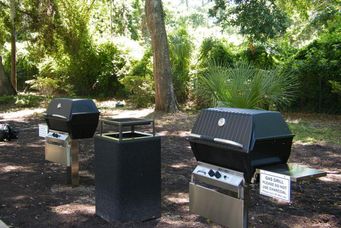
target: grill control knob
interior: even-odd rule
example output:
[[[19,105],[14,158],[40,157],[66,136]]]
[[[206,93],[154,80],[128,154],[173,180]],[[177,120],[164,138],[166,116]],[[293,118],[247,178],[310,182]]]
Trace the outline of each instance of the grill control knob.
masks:
[[[219,179],[221,176],[220,172],[218,171],[215,172],[215,177]]]
[[[215,173],[211,168],[208,173],[209,175],[209,176],[213,177],[215,174]]]

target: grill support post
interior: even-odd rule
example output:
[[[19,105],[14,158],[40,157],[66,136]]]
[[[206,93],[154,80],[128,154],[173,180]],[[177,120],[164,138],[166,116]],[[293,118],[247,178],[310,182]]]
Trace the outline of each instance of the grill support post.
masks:
[[[79,142],[78,140],[71,140],[70,145],[71,143],[70,160],[70,165],[67,166],[67,184],[71,184],[74,187],[78,186],[79,184]]]

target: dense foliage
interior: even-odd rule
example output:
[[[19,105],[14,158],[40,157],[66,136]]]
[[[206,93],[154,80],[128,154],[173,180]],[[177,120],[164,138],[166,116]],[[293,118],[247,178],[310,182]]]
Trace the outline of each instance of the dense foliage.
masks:
[[[290,63],[290,68],[294,69],[300,80],[300,95],[296,102],[295,107],[309,111],[320,112],[336,113],[341,113],[341,98],[338,87],[341,82],[341,71],[340,67],[341,53],[341,31],[339,27],[338,30],[323,35],[320,39],[316,40],[298,52]]]
[[[174,33],[170,35],[169,39],[170,49],[170,56],[172,67],[173,81],[177,100],[179,103],[183,103],[187,100],[189,92],[188,84],[190,79],[189,73],[190,71],[190,65],[192,50],[192,43],[189,35],[187,31],[185,26],[180,26]]]
[[[220,105],[232,107],[255,109],[270,109],[283,107],[289,104],[295,96],[296,88],[297,87],[296,78],[282,70],[279,69],[267,70],[258,69],[249,64],[239,62],[232,67],[228,67],[221,65],[213,65],[209,66],[207,73],[200,77],[204,90],[214,98],[215,105]]]
[[[212,105],[219,100],[226,100],[225,105],[234,106],[241,105],[231,100],[241,97],[249,97],[242,106],[262,108],[280,108],[290,110],[317,112],[341,113],[341,92],[340,49],[341,25],[340,6],[338,0],[296,1],[273,0],[193,1],[165,1],[164,7],[175,93],[179,104],[195,103],[199,108]],[[145,24],[144,1],[140,0],[95,1],[81,0],[52,0],[48,1],[25,0],[16,2],[15,20],[17,51],[17,73],[18,87],[20,91],[31,91],[51,96],[73,96],[112,97],[119,99],[129,99],[137,107],[145,107],[154,104],[154,84],[150,40]],[[11,19],[10,0],[0,0],[0,55],[3,60],[6,75],[10,76],[11,64],[11,53],[10,42],[13,23]],[[298,85],[298,93],[286,100],[291,102],[268,100],[269,97],[281,96],[274,89],[262,95],[261,102],[250,105],[254,100],[247,93],[253,93],[253,86],[264,83],[264,79],[281,84],[275,86],[285,88],[295,75]],[[251,76],[246,73],[235,74],[241,62],[254,71],[268,76],[257,77]],[[239,91],[229,99],[221,92],[219,96],[212,89],[219,90],[219,86],[226,87],[221,91]],[[221,83],[211,86],[220,80],[218,75],[224,75],[231,83],[227,85]],[[240,75],[235,80],[233,75]],[[15,98],[19,103],[21,98]]]
[[[239,0],[231,1],[219,0],[215,0],[215,5],[209,12],[211,16],[217,18],[217,22],[221,24],[224,28],[230,26],[228,25],[239,26],[241,34],[246,35],[251,41],[265,41],[270,38],[274,38],[274,37],[284,33],[289,24],[289,20],[287,16],[273,1],[261,0],[245,0],[247,1]],[[235,4],[231,4],[232,1]]]

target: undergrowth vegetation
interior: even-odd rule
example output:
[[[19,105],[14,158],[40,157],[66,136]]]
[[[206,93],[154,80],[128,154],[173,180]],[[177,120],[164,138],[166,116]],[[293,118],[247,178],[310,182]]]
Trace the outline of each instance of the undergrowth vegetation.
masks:
[[[338,4],[334,1],[324,1],[318,6],[308,1],[303,2],[263,1],[255,3],[251,1],[235,1],[235,5],[227,1],[203,1],[198,3],[183,1],[178,5],[171,1],[165,1],[164,7],[174,88],[177,101],[182,107],[192,103],[197,109],[218,104],[230,106],[312,112],[341,113],[341,73],[340,69],[341,51],[341,18]],[[149,35],[144,23],[143,0],[96,1],[56,0],[39,2],[30,0],[18,1],[15,24],[17,29],[17,72],[18,88],[20,92],[33,92],[49,96],[88,96],[99,98],[129,99],[135,107],[147,107],[154,104],[154,80],[152,72],[152,58]],[[10,34],[11,30],[10,9],[6,1],[0,0],[0,56],[3,60],[5,75],[9,77],[11,70]],[[26,97],[29,101],[15,98],[18,104],[35,103]],[[243,62],[248,69],[242,67],[239,62]],[[264,26],[257,26],[260,22]]]

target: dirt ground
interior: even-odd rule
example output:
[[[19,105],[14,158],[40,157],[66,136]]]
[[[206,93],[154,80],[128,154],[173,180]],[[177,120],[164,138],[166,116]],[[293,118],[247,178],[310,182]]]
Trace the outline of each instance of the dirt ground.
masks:
[[[38,124],[44,122],[41,112],[45,110],[38,109],[31,111],[22,111],[10,113],[0,113],[0,123],[6,122],[20,131],[19,139],[8,142],[0,142],[0,219],[10,227],[220,227],[204,218],[189,212],[188,185],[191,173],[196,165],[196,161],[185,138],[189,133],[195,119],[196,114],[179,113],[172,115],[154,114],[152,110],[126,111],[103,111],[104,115],[113,117],[134,116],[145,116],[156,119],[156,130],[162,137],[162,147],[161,151],[162,165],[162,216],[158,219],[142,222],[116,223],[109,224],[95,214],[94,157],[94,147],[92,139],[82,140],[80,146],[80,186],[73,188],[65,184],[65,167],[44,160],[44,140],[38,137]],[[259,194],[259,185],[255,183],[252,187],[249,209],[249,227],[341,227],[341,146],[322,144],[308,144],[294,143],[289,161],[306,165],[327,172],[327,176],[314,181],[292,185],[291,203],[284,203]]]

